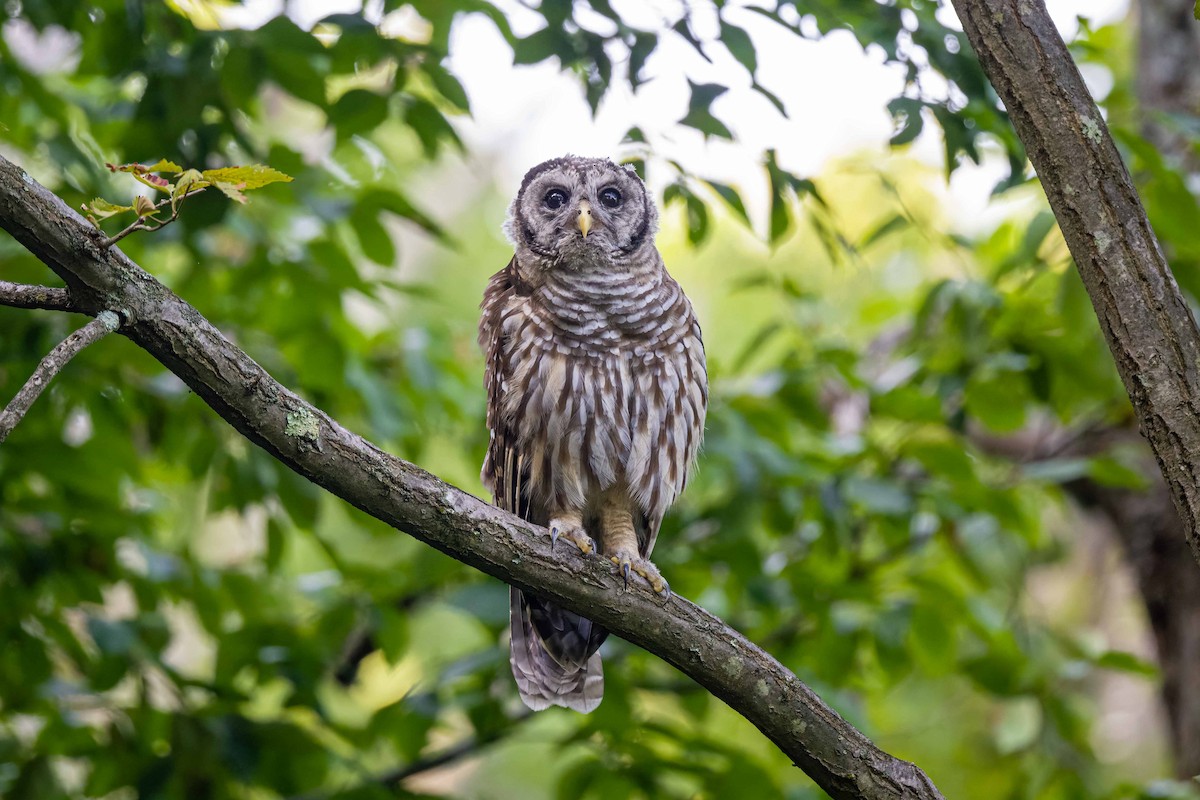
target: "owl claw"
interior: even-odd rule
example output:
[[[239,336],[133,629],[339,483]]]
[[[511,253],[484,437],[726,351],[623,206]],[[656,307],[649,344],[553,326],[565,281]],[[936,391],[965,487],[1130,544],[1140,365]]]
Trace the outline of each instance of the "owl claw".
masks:
[[[549,527],[551,538],[551,550],[553,551],[560,537],[572,543],[586,556],[595,550],[594,542],[581,527],[559,520],[551,520]]]
[[[638,575],[656,593],[668,600],[671,596],[671,591],[669,585],[654,564],[648,560],[632,554],[622,548],[617,550],[609,559],[619,568],[624,577],[625,589],[629,588],[631,573]]]

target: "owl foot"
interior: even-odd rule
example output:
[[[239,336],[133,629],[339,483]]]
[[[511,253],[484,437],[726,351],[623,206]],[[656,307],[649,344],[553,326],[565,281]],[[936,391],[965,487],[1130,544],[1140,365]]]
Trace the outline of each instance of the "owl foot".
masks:
[[[670,586],[653,563],[624,548],[618,548],[609,558],[621,571],[624,578],[626,591],[628,590],[631,574],[635,573],[643,579],[655,593],[662,595],[666,599],[671,597]]]
[[[562,538],[578,547],[583,554],[587,555],[595,551],[595,543],[580,526],[567,520],[559,519],[551,519],[549,525],[551,540],[551,549],[553,550],[558,540]]]

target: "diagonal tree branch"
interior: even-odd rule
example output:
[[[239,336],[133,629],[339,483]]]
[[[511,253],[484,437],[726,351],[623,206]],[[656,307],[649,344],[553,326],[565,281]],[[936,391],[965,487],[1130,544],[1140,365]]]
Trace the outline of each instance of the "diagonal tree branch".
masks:
[[[71,359],[85,348],[119,327],[118,317],[110,311],[101,311],[98,316],[71,334],[56,346],[41,361],[31,377],[22,387],[12,401],[0,413],[0,444],[4,441],[56,375]]]
[[[1171,493],[1194,556],[1200,559],[1200,332],[1159,245],[1131,179],[1103,119],[1042,0],[952,0],[983,69],[1005,105],[1034,166],[1078,268],[1135,411],[1143,436],[1148,440]]]
[[[156,357],[231,425],[284,464],[349,503],[470,566],[589,617],[616,634],[671,663],[749,720],[834,799],[933,800],[943,797],[919,768],[881,751],[775,659],[714,616],[678,595],[664,602],[644,591],[625,591],[607,561],[562,549],[551,553],[547,531],[496,508],[377,448],[283,387],[198,312],[115,248],[101,248],[103,237],[60,200],[17,167],[0,156],[0,225],[61,277],[85,314],[114,308],[122,317],[121,333]]]

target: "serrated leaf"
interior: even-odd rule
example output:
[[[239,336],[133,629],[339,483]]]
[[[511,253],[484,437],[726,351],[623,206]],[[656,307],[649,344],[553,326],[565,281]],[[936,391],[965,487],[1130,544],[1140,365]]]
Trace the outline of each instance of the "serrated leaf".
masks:
[[[157,172],[178,173],[183,172],[183,168],[173,162],[161,158],[159,161],[152,165],[144,169],[149,172]]]
[[[236,185],[242,190],[253,190],[277,182],[291,182],[293,177],[265,165],[256,164],[254,165],[229,167],[207,170],[201,173],[204,179],[215,184],[223,183]]]

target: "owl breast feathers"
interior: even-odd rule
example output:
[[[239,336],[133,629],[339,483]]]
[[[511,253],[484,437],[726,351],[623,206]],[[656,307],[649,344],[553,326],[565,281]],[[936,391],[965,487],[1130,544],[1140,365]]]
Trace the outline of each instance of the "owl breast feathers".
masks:
[[[510,264],[491,278],[484,295],[480,342],[486,355],[487,421],[491,436],[482,476],[497,505],[549,529],[588,552],[594,547],[624,572],[627,582],[635,574],[656,592],[668,593],[666,583],[648,560],[664,514],[683,490],[701,441],[707,404],[707,373],[700,329],[687,296],[667,272],[653,242],[658,212],[636,173],[606,160],[567,156],[540,164],[525,176],[505,227],[516,248]],[[523,700],[534,710],[557,704],[588,712],[599,703],[603,683],[598,648],[607,633],[584,618],[513,589],[511,607],[512,665]]]

